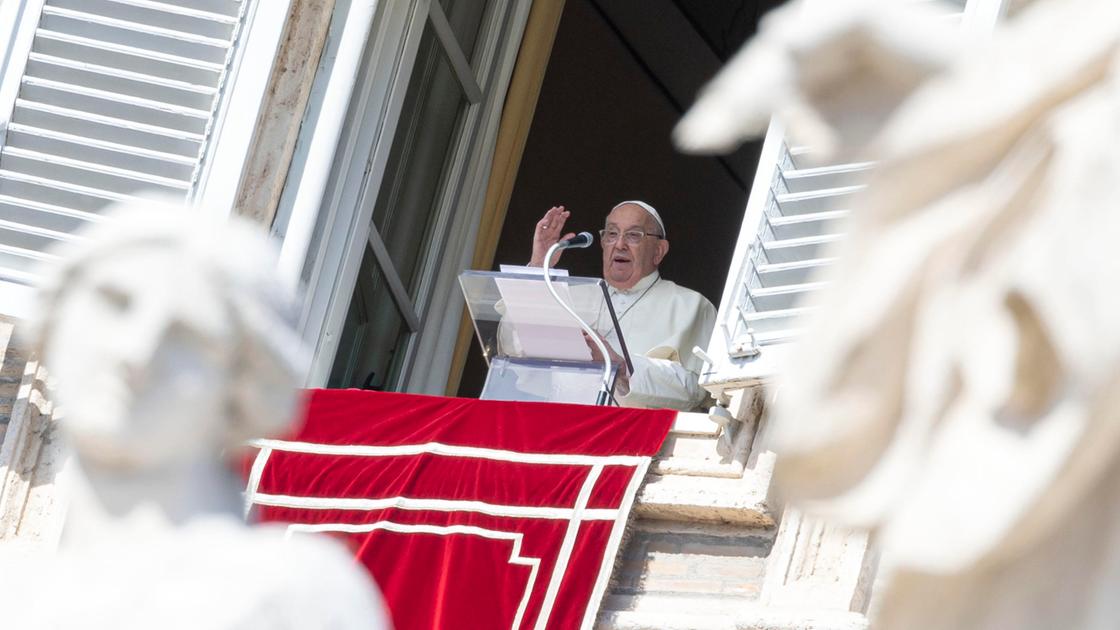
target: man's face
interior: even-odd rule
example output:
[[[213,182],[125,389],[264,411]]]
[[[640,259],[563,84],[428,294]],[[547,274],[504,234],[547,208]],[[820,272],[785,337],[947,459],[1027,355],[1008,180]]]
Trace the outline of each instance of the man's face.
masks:
[[[670,248],[666,240],[652,236],[643,236],[637,244],[629,244],[623,233],[616,242],[610,244],[602,243],[603,255],[603,278],[613,287],[624,290],[632,287],[641,279],[655,270]],[[606,218],[605,229],[616,229],[621,233],[636,231],[652,234],[661,234],[660,228],[654,219],[640,206],[629,204],[614,209]]]

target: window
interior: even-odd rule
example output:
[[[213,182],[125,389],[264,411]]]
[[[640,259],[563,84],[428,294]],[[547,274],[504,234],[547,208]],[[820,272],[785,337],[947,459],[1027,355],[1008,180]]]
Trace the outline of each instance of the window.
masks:
[[[437,231],[440,193],[447,178],[454,140],[462,132],[464,113],[471,104],[449,61],[454,54],[464,57],[476,38],[485,3],[454,2],[451,15],[467,38],[460,50],[448,53],[430,21],[425,26],[386,173],[374,208],[370,233],[328,387],[399,388],[403,356],[416,334],[420,331],[421,275],[424,255],[440,240]],[[459,47],[458,35],[452,45]]]
[[[321,207],[316,209],[316,232],[309,246],[303,276],[309,287],[303,325],[304,336],[317,345],[310,386],[371,387],[390,390],[418,389],[409,385],[410,379],[429,374],[438,354],[446,350],[448,364],[452,345],[432,341],[455,325],[462,305],[454,279],[470,256],[503,99],[530,4],[527,0],[446,0],[381,3],[349,110]]]

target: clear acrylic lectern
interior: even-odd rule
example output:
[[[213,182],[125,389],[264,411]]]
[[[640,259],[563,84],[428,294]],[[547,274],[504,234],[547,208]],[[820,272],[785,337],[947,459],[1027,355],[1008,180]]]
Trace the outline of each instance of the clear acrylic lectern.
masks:
[[[594,405],[602,388],[603,361],[596,360],[579,324],[556,301],[547,289],[543,273],[544,272],[499,272],[465,271],[459,277],[471,318],[489,368],[487,378],[480,398],[495,400],[539,401],[563,402]],[[564,276],[552,273],[552,284],[562,298],[630,365],[630,360],[607,291],[607,285],[602,279]],[[612,391],[617,370],[612,365],[609,382]]]

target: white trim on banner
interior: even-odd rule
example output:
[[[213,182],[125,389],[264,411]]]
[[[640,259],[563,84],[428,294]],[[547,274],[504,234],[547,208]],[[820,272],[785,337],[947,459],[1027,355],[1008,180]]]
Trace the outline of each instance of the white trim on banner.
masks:
[[[599,607],[608,585],[615,559],[618,552],[625,529],[626,520],[629,515],[640,486],[644,479],[652,458],[645,457],[643,462],[635,467],[618,510],[621,516],[614,524],[604,553],[601,566],[587,606],[580,630],[590,630],[594,625]]]
[[[475,501],[433,499],[418,499],[399,496],[377,499],[307,497],[254,493],[253,503],[267,506],[319,510],[333,510],[371,511],[389,509],[456,512],[473,512],[502,517],[556,520],[572,520],[578,512],[583,520],[616,520],[619,510],[611,509],[597,509],[583,510],[568,508],[503,505]]]
[[[244,498],[244,518],[248,518],[253,504],[259,488],[260,481],[263,471],[272,452],[271,448],[262,448],[258,453],[251,468]]]
[[[615,557],[618,552],[629,513],[652,459],[647,456],[600,456],[565,454],[526,453],[484,448],[457,446],[434,442],[423,444],[390,446],[333,445],[258,439],[251,444],[261,450],[254,462],[246,493],[247,504],[314,510],[343,510],[366,511],[394,509],[449,512],[473,512],[502,517],[555,520],[568,520],[567,526],[534,628],[538,630],[546,626],[563,581],[582,523],[588,521],[612,521],[612,528],[580,627],[587,630],[593,627],[599,605],[607,587]],[[308,497],[259,493],[259,482],[272,451],[281,451],[336,456],[388,457],[431,455],[487,459],[510,462],[590,467],[573,506],[569,508],[503,505],[467,500],[419,499],[399,496],[379,499]],[[403,525],[385,521],[370,524],[301,524],[288,526],[290,531],[313,531],[366,532],[382,529],[435,533],[477,533],[484,531],[503,536],[522,535],[464,526]],[[618,509],[587,508],[604,468],[611,465],[629,467],[631,475]],[[531,592],[531,587],[523,598],[515,628],[519,625]]]
[[[326,532],[365,533],[380,530],[385,530],[400,533],[421,533],[445,536],[454,535],[471,535],[498,540],[512,541],[512,550],[508,563],[530,567],[530,573],[510,630],[517,630],[520,626],[538,575],[540,558],[521,556],[522,533],[507,532],[463,525],[439,526],[415,524],[402,524],[389,521],[380,521],[372,524],[292,524],[288,526],[286,536],[290,537],[292,533],[299,532],[315,533]]]
[[[596,465],[590,469],[577,498],[572,517],[569,523],[550,578],[537,622],[534,626],[535,630],[543,630],[548,622],[555,600],[568,565],[581,524],[585,520],[593,520],[585,517],[586,513],[591,511],[586,509],[592,492],[603,470],[602,465]],[[618,515],[616,510],[616,520]]]
[[[437,442],[393,446],[335,445],[265,439],[249,442],[251,446],[279,451],[325,455],[373,457],[388,457],[427,454],[486,459],[519,463],[592,466],[601,465],[617,465],[636,466],[649,459],[645,457],[624,455],[604,456],[565,454],[528,453],[486,448],[450,445]]]

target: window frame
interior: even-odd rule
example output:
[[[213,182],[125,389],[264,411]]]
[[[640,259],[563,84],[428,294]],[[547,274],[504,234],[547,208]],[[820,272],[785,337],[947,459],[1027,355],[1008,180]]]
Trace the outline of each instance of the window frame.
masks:
[[[292,173],[282,195],[274,232],[285,237],[282,272],[305,289],[299,332],[315,351],[305,385],[323,387],[329,378],[365,249],[381,237],[372,231],[372,213],[387,170],[387,161],[401,118],[401,110],[425,25],[431,20],[442,47],[447,33],[439,33],[442,9],[437,0],[411,0],[407,2],[380,2],[355,85],[332,157],[333,165],[320,198],[299,203],[300,174],[313,158],[311,149],[323,119],[304,127],[292,166]],[[481,102],[468,106],[452,148],[433,217],[433,239],[422,256],[416,299],[410,301],[418,328],[406,345],[403,369],[391,388],[412,391],[429,391],[433,369],[412,370],[420,362],[447,376],[462,307],[455,278],[470,263],[504,96],[532,0],[495,0],[483,18],[474,54],[473,78],[481,92]],[[323,96],[333,68],[320,68],[307,113],[313,119],[323,105]],[[318,240],[302,244],[286,238],[293,221],[317,224]],[[337,48],[345,29],[335,15],[326,49]],[[449,63],[463,85],[463,63]],[[450,329],[452,342],[434,343]]]

